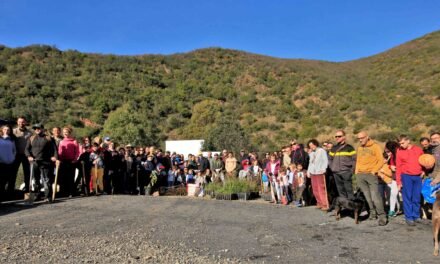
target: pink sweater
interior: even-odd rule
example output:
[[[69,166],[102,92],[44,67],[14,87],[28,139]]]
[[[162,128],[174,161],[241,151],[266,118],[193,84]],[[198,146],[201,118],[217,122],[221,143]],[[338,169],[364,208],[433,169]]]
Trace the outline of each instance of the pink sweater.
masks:
[[[64,138],[64,139],[60,141],[58,149],[58,155],[60,160],[63,161],[70,161],[77,160],[80,154],[79,145],[75,139],[71,138]]]

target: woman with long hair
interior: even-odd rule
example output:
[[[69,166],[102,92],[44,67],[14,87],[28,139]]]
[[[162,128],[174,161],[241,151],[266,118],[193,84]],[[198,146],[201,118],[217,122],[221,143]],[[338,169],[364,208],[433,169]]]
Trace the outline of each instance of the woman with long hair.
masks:
[[[389,189],[390,187],[389,202],[389,211],[388,216],[390,217],[394,217],[396,216],[398,211],[400,211],[400,204],[398,200],[398,196],[399,192],[396,180],[396,154],[398,147],[399,149],[399,144],[395,141],[388,141],[385,145],[385,153],[386,153],[388,157],[388,161],[387,162],[391,170],[392,174],[392,182],[388,184]]]
[[[327,195],[325,176],[326,171],[328,166],[328,158],[327,154],[325,150],[319,146],[319,142],[315,139],[310,139],[307,145],[311,149],[309,154],[310,158],[307,174],[308,177],[311,178],[312,186],[313,193],[316,199],[317,203],[317,208],[326,211],[329,209],[329,205]]]

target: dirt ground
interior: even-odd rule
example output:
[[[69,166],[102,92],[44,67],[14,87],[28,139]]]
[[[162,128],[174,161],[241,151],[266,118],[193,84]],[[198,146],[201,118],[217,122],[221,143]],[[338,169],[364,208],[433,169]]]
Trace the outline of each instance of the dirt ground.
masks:
[[[430,221],[413,227],[405,226],[403,216],[391,219],[387,226],[379,227],[376,222],[366,220],[356,225],[350,215],[337,222],[331,213],[325,213],[312,207],[300,208],[273,205],[260,201],[218,201],[204,198],[126,196],[101,196],[63,200],[52,204],[38,204],[31,206],[20,204],[0,204],[0,263],[271,263],[440,263],[440,257],[432,257],[433,244]]]

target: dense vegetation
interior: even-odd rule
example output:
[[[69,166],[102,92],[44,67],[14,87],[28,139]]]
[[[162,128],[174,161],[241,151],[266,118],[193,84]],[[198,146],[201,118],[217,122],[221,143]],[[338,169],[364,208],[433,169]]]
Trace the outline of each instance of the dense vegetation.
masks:
[[[365,129],[378,139],[385,140],[403,131],[417,137],[440,127],[440,32],[435,32],[378,55],[354,61],[339,63],[318,61],[277,59],[238,51],[215,48],[198,50],[189,53],[166,56],[151,55],[139,56],[123,56],[88,54],[72,51],[60,51],[54,47],[37,45],[20,48],[10,48],[0,45],[0,118],[13,119],[19,115],[26,115],[31,122],[42,121],[48,126],[69,124],[75,127],[77,135],[110,135],[121,142],[136,144],[162,144],[164,139],[209,139],[210,148],[220,148],[224,138],[247,138],[243,146],[254,147],[264,151],[274,149],[286,143],[293,137],[303,139],[314,137],[325,139],[337,128],[347,128],[349,133]]]

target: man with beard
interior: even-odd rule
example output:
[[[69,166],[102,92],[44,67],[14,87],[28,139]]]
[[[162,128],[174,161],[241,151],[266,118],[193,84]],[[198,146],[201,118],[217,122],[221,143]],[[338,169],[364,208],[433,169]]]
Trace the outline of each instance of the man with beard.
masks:
[[[50,136],[45,134],[44,130],[44,126],[41,124],[35,124],[33,127],[35,133],[29,139],[26,146],[25,150],[25,154],[32,165],[33,173],[36,187],[34,190],[41,190],[40,182],[40,178],[42,179],[44,190],[44,199],[47,203],[51,201],[51,186],[49,176],[49,171],[52,162],[57,162],[58,158],[57,148],[55,142]],[[29,186],[29,190],[32,191],[32,186]]]
[[[432,154],[433,147],[432,146],[430,143],[431,143],[429,138],[425,137],[421,137],[423,138],[420,138],[419,143],[420,141],[420,146],[421,146],[424,153],[425,154]]]
[[[13,130],[13,134],[15,135],[17,155],[14,164],[14,170],[13,177],[9,178],[8,184],[11,188],[15,188],[15,185],[17,174],[21,164],[24,176],[25,187],[24,191],[25,193],[29,191],[30,165],[25,153],[25,150],[27,142],[33,133],[27,129],[27,122],[24,116],[17,119],[17,127]],[[14,189],[8,189],[8,192],[14,191]]]

